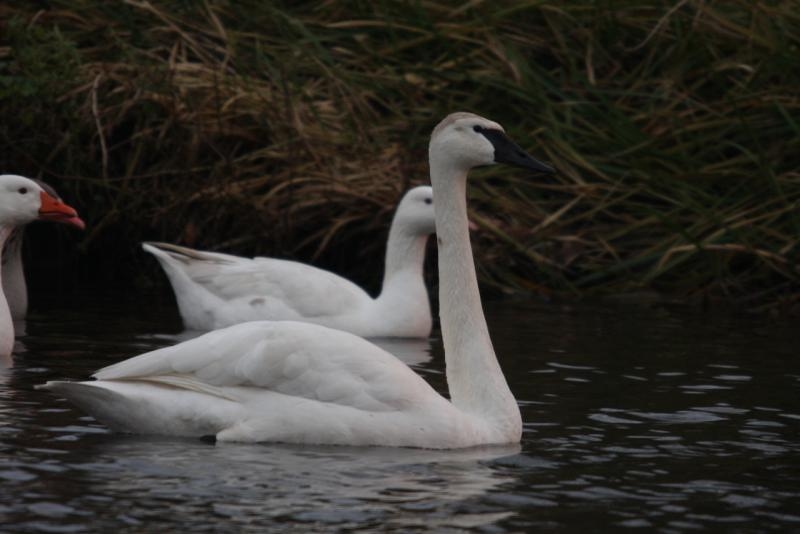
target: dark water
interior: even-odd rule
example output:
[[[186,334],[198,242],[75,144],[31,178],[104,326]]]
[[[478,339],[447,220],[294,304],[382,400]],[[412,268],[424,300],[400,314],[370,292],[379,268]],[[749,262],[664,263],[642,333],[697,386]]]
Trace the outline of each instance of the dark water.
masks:
[[[77,302],[41,302],[27,323],[11,368],[0,372],[0,529],[4,532],[140,532],[144,531],[305,532],[375,531],[496,532],[564,531],[725,532],[800,531],[800,330],[794,322],[728,316],[633,302],[564,306],[539,303],[500,303],[486,305],[496,351],[522,409],[525,429],[521,446],[452,451],[425,451],[408,449],[211,444],[204,441],[116,435],[48,393],[33,390],[34,385],[53,378],[85,378],[93,369],[175,341],[180,325],[171,303],[94,295]],[[441,391],[444,385],[441,344],[437,336],[430,342],[388,345]]]

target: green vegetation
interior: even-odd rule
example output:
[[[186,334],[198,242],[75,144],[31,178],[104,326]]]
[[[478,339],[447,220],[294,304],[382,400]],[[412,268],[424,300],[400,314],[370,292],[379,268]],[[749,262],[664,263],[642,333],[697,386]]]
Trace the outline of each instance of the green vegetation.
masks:
[[[648,289],[728,300],[749,308],[793,307],[799,301],[800,173],[800,10],[794,1],[505,1],[493,2],[347,1],[285,2],[240,1],[53,0],[4,3],[0,8],[0,170],[43,177],[84,213],[90,226],[82,244],[84,266],[117,257],[113,272],[129,274],[148,261],[135,244],[142,239],[158,239],[245,254],[268,254],[314,261],[366,280],[381,257],[388,218],[404,189],[427,180],[426,150],[429,131],[446,113],[471,110],[501,122],[520,144],[557,167],[559,175],[544,180],[510,169],[481,170],[471,189],[476,257],[483,283],[498,290],[578,295]]]

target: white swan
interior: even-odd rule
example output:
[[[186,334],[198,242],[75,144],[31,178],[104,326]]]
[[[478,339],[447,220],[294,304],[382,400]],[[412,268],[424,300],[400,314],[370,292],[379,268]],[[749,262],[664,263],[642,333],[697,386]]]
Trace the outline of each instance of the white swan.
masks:
[[[352,282],[328,271],[297,262],[271,258],[244,258],[225,254],[205,252],[163,243],[145,243],[142,248],[155,256],[169,277],[184,324],[187,328],[195,330],[212,330],[248,321],[263,320],[293,320],[312,323],[350,332],[363,337],[428,337],[432,324],[429,300],[423,276],[423,268],[427,238],[435,231],[433,200],[431,186],[419,186],[408,191],[399,204],[391,225],[385,258],[385,270],[382,289],[378,297],[374,298]]]
[[[212,435],[222,441],[274,441],[300,443],[456,448],[486,444],[518,443],[521,436],[521,414],[495,357],[482,310],[469,239],[466,206],[466,174],[473,167],[502,161],[547,173],[553,170],[529,156],[506,137],[500,125],[470,113],[455,113],[444,119],[433,131],[429,149],[431,179],[436,200],[436,222],[439,257],[441,321],[451,402],[438,394],[424,380],[396,358],[360,337],[314,324],[294,322],[249,322],[214,331],[177,345],[153,351],[110,366],[95,373],[96,381],[76,382],[51,381],[41,386],[64,396],[112,428],[123,431],[188,436]]]
[[[16,227],[7,238],[5,245],[2,249],[2,291],[6,298],[11,316],[15,320],[24,319],[27,314],[28,304],[28,297],[27,288],[23,265],[22,250],[24,231],[24,227]],[[60,197],[52,187],[42,181],[31,179],[39,185],[48,195],[60,201]],[[58,221],[75,226],[81,229],[85,229],[85,223],[77,216],[62,219]]]
[[[48,193],[41,185],[30,179],[21,176],[5,174],[0,176],[0,248],[3,248],[11,235],[17,228],[35,220],[46,220],[63,222],[80,226],[76,221],[80,221],[75,210],[56,197]],[[12,353],[14,341],[14,328],[11,314],[5,294],[0,290],[0,358],[6,358]],[[5,262],[1,263],[0,272],[5,269]]]

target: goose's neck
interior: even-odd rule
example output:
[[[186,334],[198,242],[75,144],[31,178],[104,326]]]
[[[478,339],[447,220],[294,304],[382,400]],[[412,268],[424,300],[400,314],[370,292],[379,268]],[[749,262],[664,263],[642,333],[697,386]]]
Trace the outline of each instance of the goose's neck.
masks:
[[[16,227],[8,231],[2,250],[2,258],[9,258],[17,255],[20,253],[22,244],[22,227]]]
[[[438,249],[441,327],[445,354],[447,380],[453,404],[460,409],[487,417],[509,432],[519,432],[521,428],[519,408],[509,389],[494,352],[483,312],[469,237],[466,198],[467,169],[460,169],[437,159],[432,151],[431,156],[431,178],[434,194]]]
[[[10,239],[12,235],[14,235],[16,227],[3,225],[0,224],[0,257],[4,261],[0,261],[0,275],[2,275],[2,268],[12,256],[17,253],[15,241],[18,239]]]
[[[22,259],[22,249],[24,233],[24,227],[18,226],[11,233],[5,243],[0,260],[0,264],[3,292],[12,314],[12,319],[23,319],[27,310],[27,291]]]
[[[8,357],[13,352],[14,338],[14,334],[13,323],[7,301],[2,289],[0,289],[0,359]],[[0,251],[4,250],[6,243],[15,228],[10,226],[0,225]],[[2,277],[2,262],[0,262],[0,277]]]

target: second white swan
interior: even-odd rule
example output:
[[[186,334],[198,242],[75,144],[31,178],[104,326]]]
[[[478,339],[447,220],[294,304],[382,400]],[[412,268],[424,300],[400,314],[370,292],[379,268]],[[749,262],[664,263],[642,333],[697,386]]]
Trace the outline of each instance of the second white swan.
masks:
[[[246,258],[221,253],[205,252],[163,243],[144,243],[143,248],[157,258],[170,280],[184,325],[191,330],[211,330],[253,320],[293,320],[312,323],[350,332],[363,337],[428,337],[432,324],[429,299],[423,276],[426,243],[429,235],[435,232],[433,199],[431,186],[419,186],[408,191],[399,204],[392,222],[386,249],[383,287],[376,299],[352,282],[331,272],[298,262],[266,257]]]

